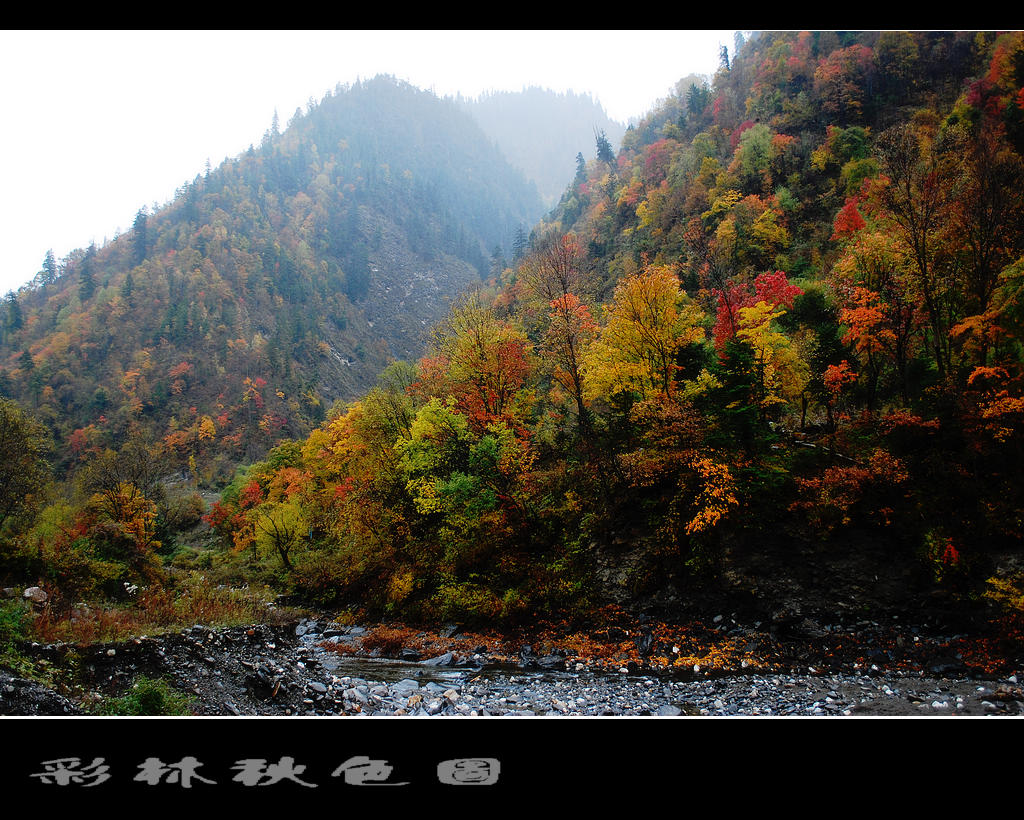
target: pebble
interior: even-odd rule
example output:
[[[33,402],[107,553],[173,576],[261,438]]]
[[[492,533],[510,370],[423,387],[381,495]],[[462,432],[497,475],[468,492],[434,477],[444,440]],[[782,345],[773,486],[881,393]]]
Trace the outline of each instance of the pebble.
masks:
[[[993,689],[970,681],[947,682],[940,679],[907,678],[901,673],[877,669],[868,675],[813,673],[739,674],[716,679],[688,680],[629,674],[625,667],[617,673],[586,671],[571,673],[536,669],[527,674],[498,670],[439,667],[421,663],[405,665],[443,678],[435,680],[405,676],[393,681],[372,681],[372,669],[366,672],[367,679],[343,678],[343,713],[364,715],[475,716],[613,716],[674,717],[687,715],[768,716],[844,716],[860,714],[1022,714],[1017,704],[996,703],[986,697]],[[316,705],[313,713],[324,714]]]
[[[230,686],[206,684],[218,694],[204,701],[202,714],[325,715],[401,715],[441,717],[502,716],[622,716],[626,717],[916,715],[952,716],[1024,715],[1017,674],[998,681],[929,677],[882,668],[878,664],[835,673],[823,668],[753,673],[741,668],[726,676],[693,664],[694,675],[674,677],[625,666],[607,673],[572,664],[574,670],[447,665],[456,659],[450,652],[421,662],[344,657],[321,646],[327,629],[310,620],[293,640],[277,639],[269,629],[213,631],[195,627],[192,635],[203,643],[195,648],[189,637],[154,640],[154,653],[189,686],[205,673],[214,659]],[[10,696],[0,687],[0,715]]]

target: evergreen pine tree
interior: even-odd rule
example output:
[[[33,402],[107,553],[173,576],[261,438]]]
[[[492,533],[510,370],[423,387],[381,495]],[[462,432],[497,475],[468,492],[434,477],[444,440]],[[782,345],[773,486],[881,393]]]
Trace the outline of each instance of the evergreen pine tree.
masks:
[[[145,206],[137,212],[133,225],[133,229],[131,241],[132,249],[132,266],[140,265],[145,259],[147,253],[148,247],[147,216]]]
[[[520,224],[516,231],[513,243],[513,258],[516,263],[524,258],[529,248],[529,239],[524,227]]]
[[[42,269],[42,284],[47,285],[51,284],[57,279],[57,266],[53,250],[51,249],[46,252],[43,262]]]
[[[595,130],[595,135],[597,154],[597,159],[614,167],[615,162],[615,156],[611,144],[606,135],[605,130]]]
[[[578,152],[576,158],[577,168],[574,180],[574,185],[578,185],[586,181],[586,162],[582,152]]]
[[[21,328],[23,320],[20,306],[17,300],[17,295],[12,291],[6,295],[7,306],[6,329],[8,332],[17,330]]]
[[[82,260],[79,270],[79,288],[78,293],[80,301],[84,302],[90,299],[95,291],[95,262],[96,250],[95,243],[91,243]]]

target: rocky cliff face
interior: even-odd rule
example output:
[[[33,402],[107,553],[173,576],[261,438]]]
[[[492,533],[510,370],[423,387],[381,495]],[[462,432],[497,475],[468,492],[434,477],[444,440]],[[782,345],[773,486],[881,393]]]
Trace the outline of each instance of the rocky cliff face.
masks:
[[[425,253],[417,249],[391,216],[375,210],[363,209],[360,220],[364,230],[376,237],[375,248],[367,256],[367,291],[353,308],[344,328],[331,328],[330,322],[322,326],[324,347],[320,361],[318,391],[328,403],[357,398],[373,385],[384,367],[393,360],[416,361],[425,351],[431,329],[445,316],[453,300],[482,281],[476,268],[464,260],[446,253]]]

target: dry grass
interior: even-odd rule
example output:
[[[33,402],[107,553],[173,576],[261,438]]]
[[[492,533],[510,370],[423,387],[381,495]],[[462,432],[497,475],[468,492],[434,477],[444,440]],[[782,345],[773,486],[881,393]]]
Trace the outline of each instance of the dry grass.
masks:
[[[61,615],[47,609],[34,619],[31,629],[34,639],[47,643],[62,642],[81,644],[119,641],[140,635],[172,631],[198,623],[209,625],[226,626],[263,622],[273,618],[273,610],[268,609],[269,594],[262,590],[236,589],[205,584],[202,576],[190,576],[169,587],[151,587],[140,591],[134,601],[127,605],[96,607],[79,607]]]

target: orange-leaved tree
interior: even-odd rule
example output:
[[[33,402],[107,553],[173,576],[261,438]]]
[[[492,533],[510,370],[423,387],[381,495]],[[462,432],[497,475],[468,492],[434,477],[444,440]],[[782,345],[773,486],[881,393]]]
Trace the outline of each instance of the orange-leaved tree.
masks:
[[[434,373],[431,388],[434,398],[452,397],[465,413],[474,430],[481,431],[494,422],[503,420],[515,424],[523,409],[520,403],[523,389],[532,372],[530,357],[531,346],[525,332],[512,321],[499,318],[479,293],[472,293],[454,306],[447,317],[435,330],[433,342],[437,355],[431,360]]]

